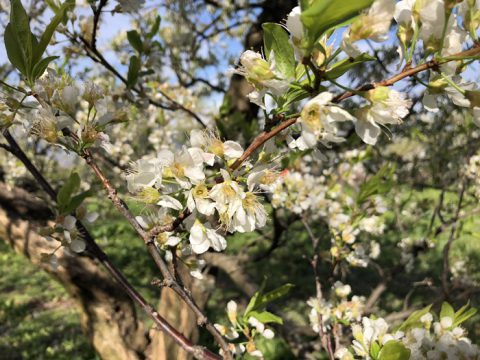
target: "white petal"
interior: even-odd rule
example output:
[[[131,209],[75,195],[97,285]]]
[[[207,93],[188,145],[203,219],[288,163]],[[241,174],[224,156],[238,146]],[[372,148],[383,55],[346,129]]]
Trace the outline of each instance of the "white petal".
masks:
[[[168,195],[164,195],[160,201],[156,204],[162,206],[176,210],[181,210],[183,207],[183,205],[176,199]]]
[[[205,146],[205,138],[204,133],[202,130],[194,129],[190,131],[190,143],[193,147],[197,147],[200,148],[203,146]]]
[[[72,230],[76,227],[75,226],[77,219],[74,217],[75,216],[67,215],[64,220],[63,223],[63,227],[68,230]]]
[[[95,212],[91,213],[89,213],[85,216],[85,220],[90,223],[91,223],[95,222],[98,217],[99,217],[99,213]]]
[[[203,243],[197,244],[191,244],[192,250],[194,253],[198,254],[202,254],[206,252],[209,249],[210,245],[208,241],[204,241]]]
[[[305,106],[306,108],[310,102],[310,104],[315,103],[319,105],[325,105],[329,103],[330,103],[334,96],[332,93],[328,92],[323,92],[321,93],[309,101]]]
[[[79,238],[77,238],[71,242],[70,247],[71,250],[77,253],[79,253],[83,252],[86,248],[86,244],[84,240]]]
[[[300,40],[303,36],[303,25],[300,19],[301,11],[300,6],[295,6],[292,10],[288,15],[286,22],[286,26],[292,36]]]
[[[150,229],[151,226],[146,222],[143,216],[136,216],[135,218],[136,220],[142,228],[146,230]]]
[[[423,105],[427,111],[436,112],[440,111],[439,110],[436,100],[436,96],[431,94],[425,94],[422,101]]]
[[[378,136],[380,135],[381,131],[380,127],[375,124],[374,123],[362,120],[358,120],[357,122],[356,120],[355,128],[356,132],[362,140],[366,143],[371,145],[375,145],[377,141]]]
[[[355,119],[350,113],[343,109],[339,107],[335,106],[330,106],[332,107],[328,107],[329,111],[328,115],[335,121],[339,122],[348,121],[354,121]]]
[[[181,239],[180,237],[174,236],[169,236],[166,243],[165,244],[169,246],[175,246],[180,243]]]
[[[157,159],[161,165],[166,166],[167,166],[171,165],[174,161],[174,154],[169,150],[162,150],[158,153],[157,158]]]
[[[267,339],[272,339],[274,337],[274,333],[271,329],[267,329],[263,332],[263,336]]]
[[[244,151],[241,145],[236,142],[232,141],[226,141],[224,144],[224,153],[225,157],[227,160],[234,159],[241,157]]]
[[[266,109],[264,104],[263,102],[263,98],[265,94],[265,92],[264,91],[260,92],[258,91],[254,91],[250,93],[247,96],[251,102],[259,106],[260,108],[265,109]]]

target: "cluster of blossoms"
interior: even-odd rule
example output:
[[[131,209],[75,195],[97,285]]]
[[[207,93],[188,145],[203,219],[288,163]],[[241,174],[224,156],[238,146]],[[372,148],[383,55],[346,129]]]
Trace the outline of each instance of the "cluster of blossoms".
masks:
[[[276,180],[277,176],[266,164],[260,161],[254,166],[245,161],[239,168],[234,167],[235,162],[243,153],[242,146],[233,141],[222,142],[216,135],[207,131],[193,130],[190,134],[190,147],[184,147],[175,153],[169,150],[160,150],[155,157],[147,156],[133,163],[126,178],[129,191],[141,202],[162,207],[158,216],[147,215],[137,218],[147,231],[155,226],[165,225],[173,220],[171,212],[179,213],[187,210],[190,214],[184,223],[189,232],[189,242],[180,246],[188,252],[190,250],[197,254],[201,254],[212,248],[216,251],[223,251],[228,246],[223,235],[229,232],[250,232],[265,225],[267,218],[267,213],[260,199],[260,192]],[[156,239],[160,247],[180,245],[181,239],[170,232],[164,232]],[[170,208],[170,213],[164,210]]]
[[[353,266],[364,267],[368,265],[369,260],[377,258],[380,253],[379,243],[372,239],[383,234],[385,227],[382,215],[387,209],[381,196],[374,196],[359,205],[355,196],[358,196],[360,187],[367,179],[366,170],[360,159],[365,155],[357,151],[347,153],[338,166],[323,170],[318,176],[313,165],[303,167],[303,171],[290,171],[283,174],[271,187],[272,197],[272,204],[274,208],[285,208],[296,214],[305,216],[312,221],[321,220],[328,224],[331,237],[331,244],[330,253],[336,259],[340,260],[344,259]],[[367,241],[357,241],[366,237]]]
[[[65,76],[59,76],[54,70],[48,69],[47,73],[37,81],[33,91],[41,106],[34,116],[34,121],[31,125],[30,132],[49,143],[62,146],[64,148],[75,152],[96,145],[102,146],[108,151],[110,145],[109,137],[105,132],[107,126],[116,123],[126,121],[127,114],[124,104],[114,100],[111,96],[105,94],[102,88],[93,83],[86,83],[81,90],[70,77]],[[62,130],[67,129],[76,136],[78,140],[73,140],[70,134],[64,134]],[[25,124],[28,128],[31,124]]]
[[[423,41],[424,47],[427,54],[436,53],[444,57],[454,55],[462,50],[462,45],[468,41],[477,39],[476,31],[480,23],[480,2],[469,0],[458,2],[453,2],[448,0],[420,1],[403,0],[397,3],[395,11],[395,19],[399,25],[399,38],[403,44],[398,51],[405,56],[406,49],[411,46],[416,36]],[[476,124],[480,125],[480,105],[478,101],[479,93],[476,84],[466,80],[460,75],[465,69],[457,67],[454,62],[441,64],[441,74],[431,73],[429,84],[423,98],[423,106],[430,111],[438,111],[439,102],[443,95],[449,98],[455,105],[470,109]]]
[[[227,314],[230,324],[226,326],[218,324],[214,324],[218,331],[229,340],[236,343],[229,343],[229,349],[233,355],[238,356],[242,354],[247,353],[251,356],[258,358],[263,359],[263,353],[256,347],[255,342],[260,337],[267,339],[271,339],[275,336],[274,332],[254,316],[249,316],[248,314],[240,315],[237,310],[237,303],[233,300],[228,302],[227,307]],[[246,339],[244,341],[240,341],[239,339],[241,335]]]
[[[467,306],[454,313],[446,315],[441,313],[439,320],[434,322],[434,316],[428,310],[417,312],[414,318],[410,317],[396,330],[390,326],[383,318],[370,318],[364,317],[361,324],[354,324],[352,328],[353,340],[351,348],[341,348],[336,351],[335,357],[342,360],[351,360],[355,358],[372,359],[382,358],[382,351],[387,348],[394,349],[397,359],[447,359],[451,360],[462,359],[480,359],[480,350],[478,346],[473,344],[460,324],[475,313],[475,309],[467,310]]]
[[[43,261],[48,262],[55,270],[59,264],[55,253],[61,246],[75,253],[82,253],[86,248],[86,244],[83,235],[77,226],[78,221],[81,221],[85,224],[93,224],[99,216],[97,212],[88,213],[85,206],[81,205],[75,211],[75,215],[59,215],[55,220],[55,226],[43,228],[40,233],[48,240],[61,243],[53,253],[48,253],[42,254],[43,258]]]
[[[255,90],[248,95],[250,101],[265,109],[263,99],[267,92],[275,96],[279,96],[286,92],[292,79],[284,79],[282,74],[276,69],[274,57],[270,57],[270,61],[264,60],[260,54],[250,50],[248,50],[241,55],[240,62],[241,66],[233,71],[233,72],[243,76],[254,86]]]
[[[333,286],[330,293],[330,299],[328,300],[322,298],[319,302],[318,298],[313,297],[308,300],[307,303],[311,308],[309,315],[310,324],[315,332],[320,333],[320,326],[323,326],[323,331],[324,333],[331,330],[333,324],[341,324],[346,325],[360,321],[362,316],[365,303],[365,298],[360,296],[355,295],[348,299],[351,293],[351,289],[350,285],[341,283],[340,281],[336,281]]]
[[[410,61],[418,40],[422,40],[428,54],[438,52],[445,57],[462,51],[462,44],[471,39],[476,39],[476,29],[479,25],[480,11],[478,2],[466,0],[460,3],[442,0],[428,1],[413,1],[375,0],[369,10],[359,16],[343,34],[342,49],[351,59],[358,58],[362,53],[354,43],[361,40],[385,41],[388,37],[391,22],[394,18],[399,26],[399,36],[402,45],[399,50]],[[302,150],[316,147],[318,143],[326,146],[345,140],[339,127],[340,123],[353,122],[357,133],[365,143],[375,145],[381,133],[382,126],[401,123],[403,118],[409,115],[412,102],[402,93],[384,86],[378,86],[373,89],[359,94],[367,104],[351,113],[334,104],[335,96],[326,90],[304,104],[299,117],[300,137],[291,137],[288,146]],[[274,54],[267,54],[266,60],[258,53],[248,50],[242,55],[237,73],[243,75],[256,89],[249,96],[250,100],[266,109],[264,96],[268,93],[279,106],[288,101],[292,87],[289,83],[302,84],[309,71],[296,71],[296,79],[289,78],[277,68]],[[425,108],[432,111],[438,110],[436,103],[439,94],[446,94],[457,105],[471,109],[475,122],[480,124],[480,114],[479,93],[474,84],[467,82],[459,75],[465,68],[458,68],[453,61],[441,65],[442,74],[432,73],[430,82],[423,101]],[[302,40],[304,33],[300,7],[295,7],[286,19],[286,27],[290,35],[290,41],[298,60],[302,60],[305,54],[302,48]],[[331,46],[327,45],[327,38],[317,40],[323,51],[313,50],[312,57],[316,62],[315,66],[328,74],[329,69],[326,60],[331,54]],[[292,127],[289,131],[295,134],[298,130]]]
[[[298,121],[301,127],[301,136],[295,140],[289,142],[290,147],[302,150],[313,148],[319,143],[327,147],[332,143],[336,143],[345,141],[345,137],[342,137],[338,128],[338,123],[350,121],[355,124],[355,130],[365,143],[375,145],[381,133],[381,129],[380,125],[397,124],[401,123],[403,118],[409,114],[409,109],[412,104],[411,100],[405,99],[405,95],[394,90],[384,87],[378,87],[367,92],[364,97],[370,103],[356,110],[355,116],[340,107],[333,104],[334,94],[327,92],[323,92],[307,102],[302,109],[300,117]]]

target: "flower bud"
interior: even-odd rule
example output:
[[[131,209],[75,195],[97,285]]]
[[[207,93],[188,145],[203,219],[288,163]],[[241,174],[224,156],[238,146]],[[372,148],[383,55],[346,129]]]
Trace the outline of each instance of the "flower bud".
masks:
[[[271,69],[268,62],[262,58],[260,54],[250,50],[247,50],[241,55],[240,62],[242,66],[242,70],[245,74],[246,79],[253,84],[258,87],[262,87],[261,82],[273,79],[275,76]]]

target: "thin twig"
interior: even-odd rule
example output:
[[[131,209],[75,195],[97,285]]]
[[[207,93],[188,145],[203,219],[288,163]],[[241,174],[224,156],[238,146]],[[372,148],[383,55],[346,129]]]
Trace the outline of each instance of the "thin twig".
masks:
[[[79,231],[82,235],[87,244],[89,250],[102,264],[112,276],[122,287],[132,300],[138,304],[142,309],[155,323],[159,329],[169,335],[178,345],[198,359],[216,360],[221,358],[208,350],[208,349],[195,345],[172,326],[155,310],[129,282],[121,272],[115,267],[106,254],[98,245],[95,241],[93,237],[82,223],[78,220],[76,224]],[[12,154],[18,158],[37,181],[44,191],[48,194],[52,201],[56,202],[57,198],[57,193],[49,183],[32,163],[20,147],[8,130],[4,130],[3,134],[8,143]]]
[[[179,110],[183,111],[195,119],[202,127],[207,128],[206,124],[203,121],[197,114],[180,103],[174,100],[164,92],[158,89],[156,90],[172,104],[172,106],[167,106],[149,97],[140,89],[133,87],[132,91],[145,98],[153,106],[167,110],[173,110],[171,111]],[[102,54],[97,48],[92,47],[91,43],[87,41],[84,37],[80,36],[78,37],[84,46],[86,51],[86,55],[94,61],[102,65],[123,83],[128,86],[128,80],[115,69]],[[75,41],[75,38],[71,37],[69,38],[73,41]]]
[[[476,44],[473,48],[456,54],[451,56],[452,59],[441,60],[443,61],[433,60],[429,61],[416,67],[407,69],[396,75],[386,80],[379,82],[372,82],[359,87],[354,92],[348,91],[338,95],[331,101],[334,103],[338,103],[357,94],[359,92],[368,91],[380,86],[392,86],[398,81],[429,69],[437,69],[442,64],[455,60],[455,58],[465,56],[473,56],[480,53],[480,44]],[[239,159],[232,165],[232,169],[236,169],[254,152],[267,141],[295,123],[299,118],[292,118],[282,122],[278,126],[267,132],[265,131],[259,134],[247,148]]]
[[[318,303],[318,307],[322,304],[323,296],[320,275],[318,269],[319,256],[317,252],[318,252],[318,246],[320,239],[316,236],[314,234],[307,221],[303,217],[301,220],[310,238],[312,243],[313,253],[314,253],[312,258],[310,261],[314,274],[316,290],[316,296]],[[317,313],[319,324],[319,333],[322,345],[325,350],[328,354],[330,360],[334,360],[334,351],[332,348],[331,338],[330,334],[325,332],[323,328],[323,316],[318,310]]]
[[[84,150],[81,155],[85,160],[107,191],[108,197],[117,209],[126,219],[137,233],[143,240],[150,255],[161,272],[164,279],[162,284],[169,287],[177,293],[180,297],[191,309],[195,314],[197,318],[197,322],[199,326],[204,326],[215,339],[222,349],[226,359],[232,359],[228,348],[228,344],[219,332],[203,313],[191,296],[190,292],[182,286],[179,283],[169,270],[167,265],[154,242],[155,237],[151,237],[150,233],[142,228],[126,204],[118,195],[117,191],[113,186],[94,160],[92,155],[88,150]]]

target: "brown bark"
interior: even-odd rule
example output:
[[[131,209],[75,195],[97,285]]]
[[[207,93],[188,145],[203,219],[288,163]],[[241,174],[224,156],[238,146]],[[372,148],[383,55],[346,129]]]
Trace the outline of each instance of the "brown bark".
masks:
[[[16,188],[10,189],[4,184],[0,183],[0,238],[7,242],[16,252],[25,256],[34,264],[50,274],[53,278],[61,283],[70,295],[74,298],[80,312],[82,328],[87,336],[102,359],[122,359],[131,360],[142,359],[147,342],[141,323],[137,319],[134,304],[125,294],[118,284],[114,282],[96,261],[86,256],[72,255],[62,248],[56,252],[60,265],[55,271],[50,265],[41,262],[41,253],[51,253],[59,244],[55,241],[49,241],[37,233],[39,227],[46,225],[51,213],[46,204],[24,190]]]

